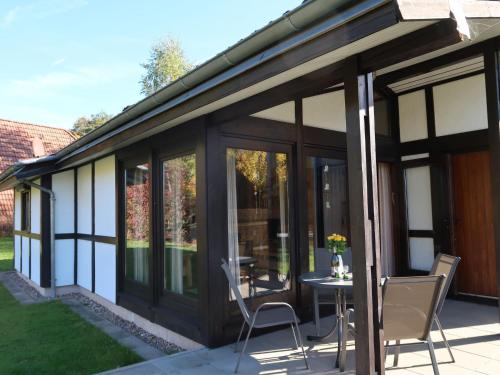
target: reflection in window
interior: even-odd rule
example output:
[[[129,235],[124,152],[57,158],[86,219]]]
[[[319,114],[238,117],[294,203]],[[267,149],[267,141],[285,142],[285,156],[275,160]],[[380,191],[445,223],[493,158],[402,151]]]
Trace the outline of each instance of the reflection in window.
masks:
[[[196,297],[198,293],[197,270],[196,212],[196,171],[195,154],[168,160],[163,163],[164,239],[164,283],[163,288],[167,291],[191,297]]]
[[[329,259],[331,256],[326,249],[327,245],[326,239],[329,234],[336,233],[342,234],[348,237],[349,231],[349,212],[347,188],[347,170],[346,161],[342,160],[331,159],[315,157],[308,157],[306,164],[307,188],[308,218],[309,260],[309,267],[311,271],[321,269],[329,269],[330,265]]]
[[[288,185],[288,159],[286,154],[260,151],[255,151],[236,149],[227,149],[227,158],[228,248],[229,252],[229,265],[244,298],[286,290],[290,288],[290,253]]]
[[[130,280],[145,284],[149,284],[149,232],[150,228],[149,221],[149,189],[150,183],[149,164],[142,164],[125,170],[126,192],[125,213],[126,211],[126,232],[125,277]]]

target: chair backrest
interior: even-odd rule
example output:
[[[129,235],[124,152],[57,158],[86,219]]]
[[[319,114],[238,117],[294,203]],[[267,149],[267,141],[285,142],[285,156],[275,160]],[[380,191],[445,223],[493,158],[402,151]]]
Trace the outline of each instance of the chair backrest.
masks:
[[[449,289],[459,262],[460,262],[461,258],[441,253],[439,253],[436,257],[429,275],[445,275],[446,277],[441,289],[436,314],[440,313],[443,306]]]
[[[222,262],[221,267],[225,274],[229,284],[230,289],[235,297],[241,312],[247,324],[251,325],[251,319],[252,315],[244,301],[239,289],[230,270],[227,262],[223,259],[221,259]]]
[[[332,253],[328,249],[322,248],[315,248],[314,255],[314,259],[315,271],[320,271],[318,272],[325,271],[330,272]],[[343,264],[349,266],[351,273],[352,271],[352,255],[351,248],[347,248],[342,255]]]
[[[383,314],[384,340],[390,340],[415,339],[426,340],[429,334],[439,298],[439,294],[445,277],[442,275],[440,276],[398,277],[392,278],[388,278],[384,284],[383,297]]]

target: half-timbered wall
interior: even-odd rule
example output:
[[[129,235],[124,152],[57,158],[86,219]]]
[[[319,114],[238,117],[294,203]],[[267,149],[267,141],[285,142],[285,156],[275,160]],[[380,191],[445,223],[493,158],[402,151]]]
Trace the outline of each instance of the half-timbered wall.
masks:
[[[67,237],[68,234],[74,234],[74,217],[75,213],[74,206],[75,193],[74,182],[74,170],[68,170],[63,172],[52,175],[52,190],[54,191],[56,199],[55,204],[55,232],[56,236],[55,247],[55,267],[56,271],[55,276],[56,282],[56,286],[74,285],[73,271],[74,259],[74,240],[60,237]]]
[[[77,233],[91,235],[92,231],[92,164],[87,164],[77,169]],[[77,239],[77,285],[92,291],[92,241],[84,239]]]
[[[115,155],[95,161],[94,168],[94,229],[95,238],[94,241],[94,292],[113,302],[116,300],[116,244],[105,243],[100,241],[100,236],[115,238],[116,229],[115,186]]]
[[[29,194],[29,206],[25,208],[26,212],[22,213],[21,191],[19,189],[15,191],[14,198],[15,202],[14,219],[14,268],[28,278],[39,284],[41,272],[40,266],[41,256],[41,244],[40,240],[41,230],[41,196],[39,190],[30,188],[24,185],[23,190]],[[28,215],[28,227],[22,228],[22,215]],[[40,179],[35,179],[33,183],[40,184]]]
[[[31,226],[30,230],[31,234],[40,235],[41,233],[41,194],[40,190],[32,188],[31,190],[30,209]],[[40,284],[40,279],[41,271],[40,267],[41,255],[41,239],[37,236],[30,239],[30,277],[36,284]],[[40,184],[40,179],[33,181],[37,184]]]
[[[443,155],[450,152],[461,152],[488,146],[482,145],[480,132],[488,128],[487,119],[485,84],[484,74],[479,73],[440,82],[434,82],[421,88],[415,87],[408,91],[400,93],[397,97],[399,131],[401,146],[404,184],[407,245],[408,256],[407,261],[409,269],[417,271],[428,271],[431,267],[436,251],[449,251],[449,243],[443,242],[443,238],[439,238],[439,233],[449,229],[444,228],[447,219],[443,215],[443,202],[446,198],[446,194],[443,190],[441,179],[446,178],[442,165]]]
[[[19,191],[15,191],[14,198],[15,202],[14,219],[14,231],[16,232],[21,229],[21,195]],[[17,271],[21,273],[21,236],[15,233],[14,238],[14,266]]]

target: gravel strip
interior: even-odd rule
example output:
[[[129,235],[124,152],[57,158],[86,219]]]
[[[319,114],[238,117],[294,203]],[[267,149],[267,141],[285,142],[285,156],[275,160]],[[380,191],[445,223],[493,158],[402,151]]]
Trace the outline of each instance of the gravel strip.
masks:
[[[150,333],[139,327],[135,324],[118,316],[105,307],[91,299],[79,293],[72,293],[64,296],[64,298],[73,298],[91,310],[99,316],[107,320],[148,344],[168,355],[183,351],[183,349],[176,345]]]
[[[4,272],[3,277],[6,282],[11,282],[15,284],[25,293],[30,297],[36,301],[41,302],[49,300],[49,298],[41,295],[35,288],[30,285],[15,271]]]
[[[149,345],[168,355],[184,351],[178,346],[152,334],[139,327],[135,324],[122,318],[115,314],[105,307],[91,299],[79,293],[71,293],[60,297],[66,299],[72,299],[77,301],[101,317],[109,321],[115,325]],[[8,282],[16,285],[25,293],[38,302],[50,301],[50,298],[42,296],[35,288],[31,286],[21,277],[14,271],[2,272],[2,278],[4,282]]]

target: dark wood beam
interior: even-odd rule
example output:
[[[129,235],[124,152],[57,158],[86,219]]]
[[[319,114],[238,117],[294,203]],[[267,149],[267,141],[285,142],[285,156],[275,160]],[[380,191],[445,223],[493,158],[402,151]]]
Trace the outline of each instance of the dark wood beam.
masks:
[[[379,264],[379,246],[376,161],[373,108],[373,88],[371,75],[358,75],[359,69],[357,58],[351,58],[346,61],[344,77],[347,132],[347,148],[351,242],[353,260],[354,298],[354,304],[356,308],[355,321],[357,334],[356,341],[356,374],[370,375],[384,373],[383,336],[380,319],[381,311],[381,296]]]
[[[490,153],[491,184],[493,211],[493,217],[496,257],[496,265],[497,287],[498,296],[500,297],[500,194],[495,193],[500,191],[500,95],[499,91],[500,87],[500,61],[496,45],[492,43],[488,46],[484,53],[486,91],[487,101],[488,133]],[[499,299],[499,315],[500,313],[500,298]]]
[[[469,59],[481,55],[485,47],[485,43],[478,43],[472,45],[422,62],[391,72],[381,75],[376,78],[376,85],[384,86],[402,79],[430,72],[435,69]],[[500,37],[487,42],[496,44],[500,43]]]

